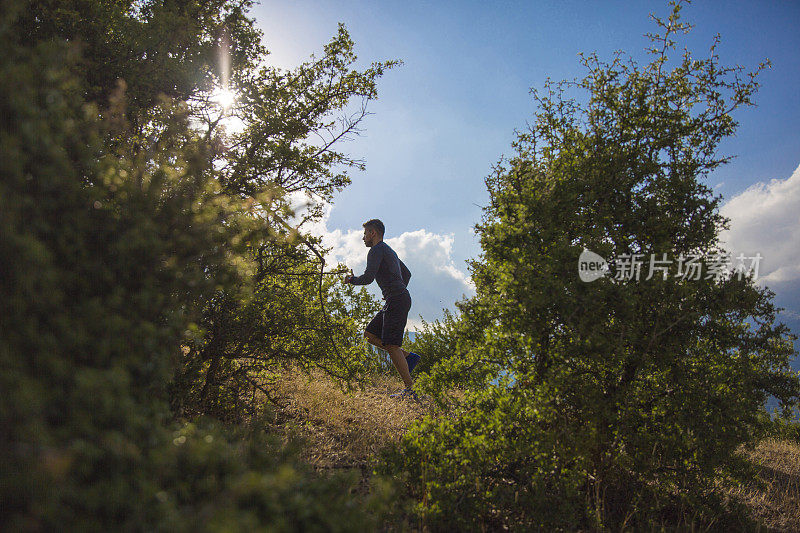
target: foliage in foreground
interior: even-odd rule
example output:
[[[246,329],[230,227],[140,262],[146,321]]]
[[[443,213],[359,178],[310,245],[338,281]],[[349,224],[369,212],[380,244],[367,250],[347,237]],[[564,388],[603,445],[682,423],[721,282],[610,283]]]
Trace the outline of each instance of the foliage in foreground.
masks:
[[[0,176],[0,330],[0,528],[4,530],[223,530],[252,528],[342,530],[369,528],[375,521],[350,491],[354,480],[343,476],[321,477],[301,466],[292,452],[261,434],[255,419],[251,431],[233,432],[210,420],[182,421],[170,407],[192,404],[191,389],[177,386],[172,377],[186,374],[182,347],[208,338],[201,321],[221,293],[243,306],[263,281],[257,251],[285,250],[298,242],[276,226],[286,187],[251,189],[248,195],[236,193],[222,177],[220,159],[226,138],[215,130],[219,117],[202,117],[202,102],[212,87],[220,33],[240,47],[232,55],[233,67],[248,71],[259,48],[251,21],[242,15],[249,2],[63,2],[57,4],[5,2],[0,13]],[[300,357],[309,338],[301,337],[284,347],[289,356],[306,362],[325,361],[330,349]],[[325,64],[341,73],[350,60],[337,61],[351,44],[343,28]],[[343,315],[359,295],[323,293]],[[282,334],[302,332],[305,324],[295,322]]]
[[[434,529],[522,527],[616,529],[692,523],[739,529],[747,526],[740,509],[727,508],[713,489],[717,478],[732,486],[752,479],[754,471],[736,452],[742,445],[750,449],[774,428],[762,406],[770,394],[789,410],[800,398],[800,379],[790,368],[794,337],[783,324],[776,323],[771,291],[757,287],[751,275],[708,274],[715,255],[724,253],[717,236],[727,223],[718,213],[719,201],[700,180],[728,159],[715,154],[721,140],[733,134],[737,125],[729,113],[750,102],[758,86],[753,72],[744,80],[740,67],[720,67],[714,44],[707,59],[695,59],[687,52],[671,64],[675,36],[691,29],[679,19],[681,4],[676,2],[667,21],[656,19],[662,34],[650,35],[654,60],[643,68],[618,56],[608,65],[591,55],[583,59],[589,75],[574,84],[562,83],[535,98],[540,107],[529,130],[518,135],[515,157],[499,165],[486,181],[491,199],[478,230],[484,254],[472,264],[477,296],[461,304],[466,327],[484,336],[465,353],[439,362],[421,384],[440,399],[449,386],[469,384],[470,391],[449,417],[424,421],[405,436],[402,450],[389,461],[397,474],[405,472],[420,502],[420,514]],[[611,275],[586,284],[577,275],[578,258],[585,248],[607,258],[644,257],[641,278],[626,276],[618,260]],[[701,277],[679,276],[678,257],[700,256]],[[647,276],[650,257],[671,259],[666,272]],[[569,88],[586,91],[586,100],[567,98]]]

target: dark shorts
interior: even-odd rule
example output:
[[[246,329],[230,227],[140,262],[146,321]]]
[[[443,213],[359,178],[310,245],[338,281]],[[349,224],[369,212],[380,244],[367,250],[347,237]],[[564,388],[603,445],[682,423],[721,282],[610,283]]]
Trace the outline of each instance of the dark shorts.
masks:
[[[366,331],[375,335],[381,339],[383,345],[394,345],[401,346],[404,332],[407,321],[407,317],[411,307],[411,297],[407,290],[404,294],[394,297],[389,298],[381,311],[379,311],[366,327]]]

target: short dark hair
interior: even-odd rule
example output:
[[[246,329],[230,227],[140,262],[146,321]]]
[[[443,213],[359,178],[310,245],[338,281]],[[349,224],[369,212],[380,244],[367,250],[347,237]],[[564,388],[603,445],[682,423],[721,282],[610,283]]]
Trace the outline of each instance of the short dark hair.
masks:
[[[385,231],[385,225],[378,219],[372,219],[361,225],[365,228],[371,228],[375,230],[379,234],[382,239]]]

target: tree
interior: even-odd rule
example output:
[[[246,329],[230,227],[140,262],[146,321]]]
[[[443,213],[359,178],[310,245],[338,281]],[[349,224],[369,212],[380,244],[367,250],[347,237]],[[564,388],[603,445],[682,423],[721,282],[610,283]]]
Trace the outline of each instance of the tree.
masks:
[[[260,302],[258,273],[293,280],[280,266],[264,271],[257,252],[287,252],[304,275],[314,268],[297,249],[304,243],[282,225],[283,191],[266,183],[243,194],[222,179],[226,139],[199,106],[218,78],[216,58],[222,33],[233,47],[234,67],[246,72],[263,53],[252,21],[243,15],[248,2],[9,2],[0,11],[0,195],[0,473],[0,530],[114,530],[313,529],[365,529],[375,525],[350,494],[354,479],[317,476],[255,424],[234,431],[208,419],[181,420],[168,406],[186,403],[172,379],[186,363],[180,349],[203,333],[198,323],[221,294],[237,302]],[[337,293],[324,286],[318,291],[341,316],[350,302],[365,303],[358,295]],[[280,312],[276,327],[302,333],[290,310]],[[295,300],[274,297],[266,302],[279,306]],[[308,281],[296,285],[307,291]]]
[[[226,36],[229,69],[235,74],[253,70],[267,53],[260,41],[261,34],[247,15],[252,0],[172,1],[145,1],[123,0],[99,1],[48,0],[39,2],[17,2],[10,5],[15,13],[12,39],[21,45],[41,42],[62,41],[75,45],[81,51],[73,68],[78,72],[85,99],[106,106],[117,85],[117,80],[124,79],[127,85],[127,115],[136,134],[146,127],[149,113],[162,96],[185,102],[196,99],[202,93],[210,93],[223,76],[220,66],[221,43]]]
[[[776,324],[771,291],[757,287],[751,274],[707,276],[722,250],[717,237],[726,224],[703,177],[730,159],[717,153],[719,142],[734,133],[737,125],[730,113],[751,103],[764,62],[753,72],[719,65],[716,36],[708,57],[697,60],[687,49],[674,64],[670,62],[678,36],[692,28],[680,20],[681,2],[673,2],[668,20],[653,17],[661,32],[648,35],[653,60],[643,67],[617,53],[609,65],[592,54],[581,58],[589,73],[578,82],[547,83],[544,95],[532,90],[539,108],[528,130],[517,135],[514,157],[500,162],[486,181],[491,200],[479,225],[483,256],[471,264],[478,293],[470,305],[480,307],[491,320],[482,349],[512,375],[472,394],[457,418],[426,422],[408,436],[405,444],[416,451],[399,460],[426,495],[428,513],[442,524],[462,513],[461,523],[553,527],[633,528],[654,522],[677,523],[693,515],[704,524],[719,519],[721,504],[713,490],[716,477],[732,482],[752,475],[735,450],[756,444],[769,430],[763,404],[770,393],[787,409],[798,402],[800,380],[789,368],[794,338],[783,324]],[[624,276],[623,259],[635,255],[672,260],[666,273],[639,280]],[[585,248],[613,261],[614,273],[587,284],[577,276],[578,259]],[[703,275],[697,280],[679,275],[678,258],[699,255]],[[585,91],[586,99],[568,98],[568,91]]]
[[[374,63],[362,71],[354,70],[354,44],[341,24],[337,34],[325,47],[323,56],[306,61],[291,72],[267,66],[234,75],[240,96],[229,113],[242,122],[242,132],[219,132],[221,149],[214,154],[223,191],[234,198],[255,199],[256,212],[275,238],[247,243],[256,266],[254,292],[245,298],[222,290],[206,303],[197,324],[202,335],[188,341],[189,351],[177,378],[186,394],[178,393],[181,407],[189,411],[228,416],[238,412],[242,396],[252,398],[264,373],[290,363],[306,367],[315,366],[348,381],[370,366],[364,355],[364,343],[357,334],[358,318],[375,312],[377,303],[367,298],[365,290],[336,291],[329,279],[323,282],[324,250],[319,239],[301,233],[304,224],[321,216],[323,205],[349,183],[348,168],[364,168],[361,162],[337,150],[339,142],[357,133],[367,113],[367,102],[377,97],[376,80],[397,61]],[[294,214],[292,202],[302,196],[314,202],[293,228],[285,221]],[[217,133],[221,115],[201,112],[202,129]],[[202,97],[200,109],[208,109]]]
[[[247,16],[251,0],[216,0],[212,2],[77,2],[65,0],[32,4],[15,14],[12,38],[21,44],[61,40],[74,44],[80,52],[73,66],[81,97],[107,107],[120,79],[124,81],[124,126],[103,136],[104,151],[145,165],[148,156],[166,148],[163,144],[163,123],[175,109],[160,106],[164,100],[182,108],[207,157],[205,172],[220,186],[220,197],[244,203],[261,230],[236,240],[239,247],[248,249],[236,259],[254,270],[247,283],[193,300],[185,309],[192,328],[185,345],[190,349],[177,369],[172,402],[178,413],[219,412],[221,387],[238,398],[254,397],[260,371],[288,361],[317,366],[351,380],[363,365],[363,342],[353,335],[354,321],[329,319],[325,306],[332,285],[317,283],[326,251],[313,237],[299,235],[304,223],[321,217],[322,207],[349,183],[348,168],[363,169],[363,163],[338,149],[342,141],[359,132],[370,100],[377,98],[377,80],[398,61],[374,62],[362,71],[355,68],[354,43],[342,24],[321,55],[289,71],[264,64],[268,54],[253,20]],[[301,195],[316,201],[300,220],[289,226],[293,203]],[[290,247],[293,264],[267,265],[259,258],[283,255]],[[352,305],[364,298],[349,297],[340,314],[360,314]],[[232,101],[222,106],[214,97],[221,90],[227,91]],[[275,335],[295,340],[287,345],[274,344]],[[224,416],[241,413],[238,399]],[[292,309],[309,309],[309,316],[297,317]],[[345,322],[349,332],[336,335]],[[208,269],[208,280],[220,273]],[[236,120],[241,130],[229,127]],[[260,289],[248,284],[258,280]]]

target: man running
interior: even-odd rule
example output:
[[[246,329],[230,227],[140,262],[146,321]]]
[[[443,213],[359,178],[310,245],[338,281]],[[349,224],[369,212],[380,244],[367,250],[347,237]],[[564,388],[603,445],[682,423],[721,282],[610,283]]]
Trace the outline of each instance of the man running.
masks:
[[[365,330],[365,338],[373,345],[388,352],[394,365],[406,386],[405,390],[390,396],[417,399],[412,389],[413,383],[410,373],[419,361],[421,356],[412,352],[407,352],[400,348],[411,304],[411,297],[406,287],[411,276],[410,272],[390,246],[383,241],[385,226],[379,219],[371,219],[363,224],[364,229],[363,242],[369,249],[365,273],[359,276],[347,275],[343,282],[355,285],[367,285],[376,280],[382,292],[386,303],[367,326]]]

